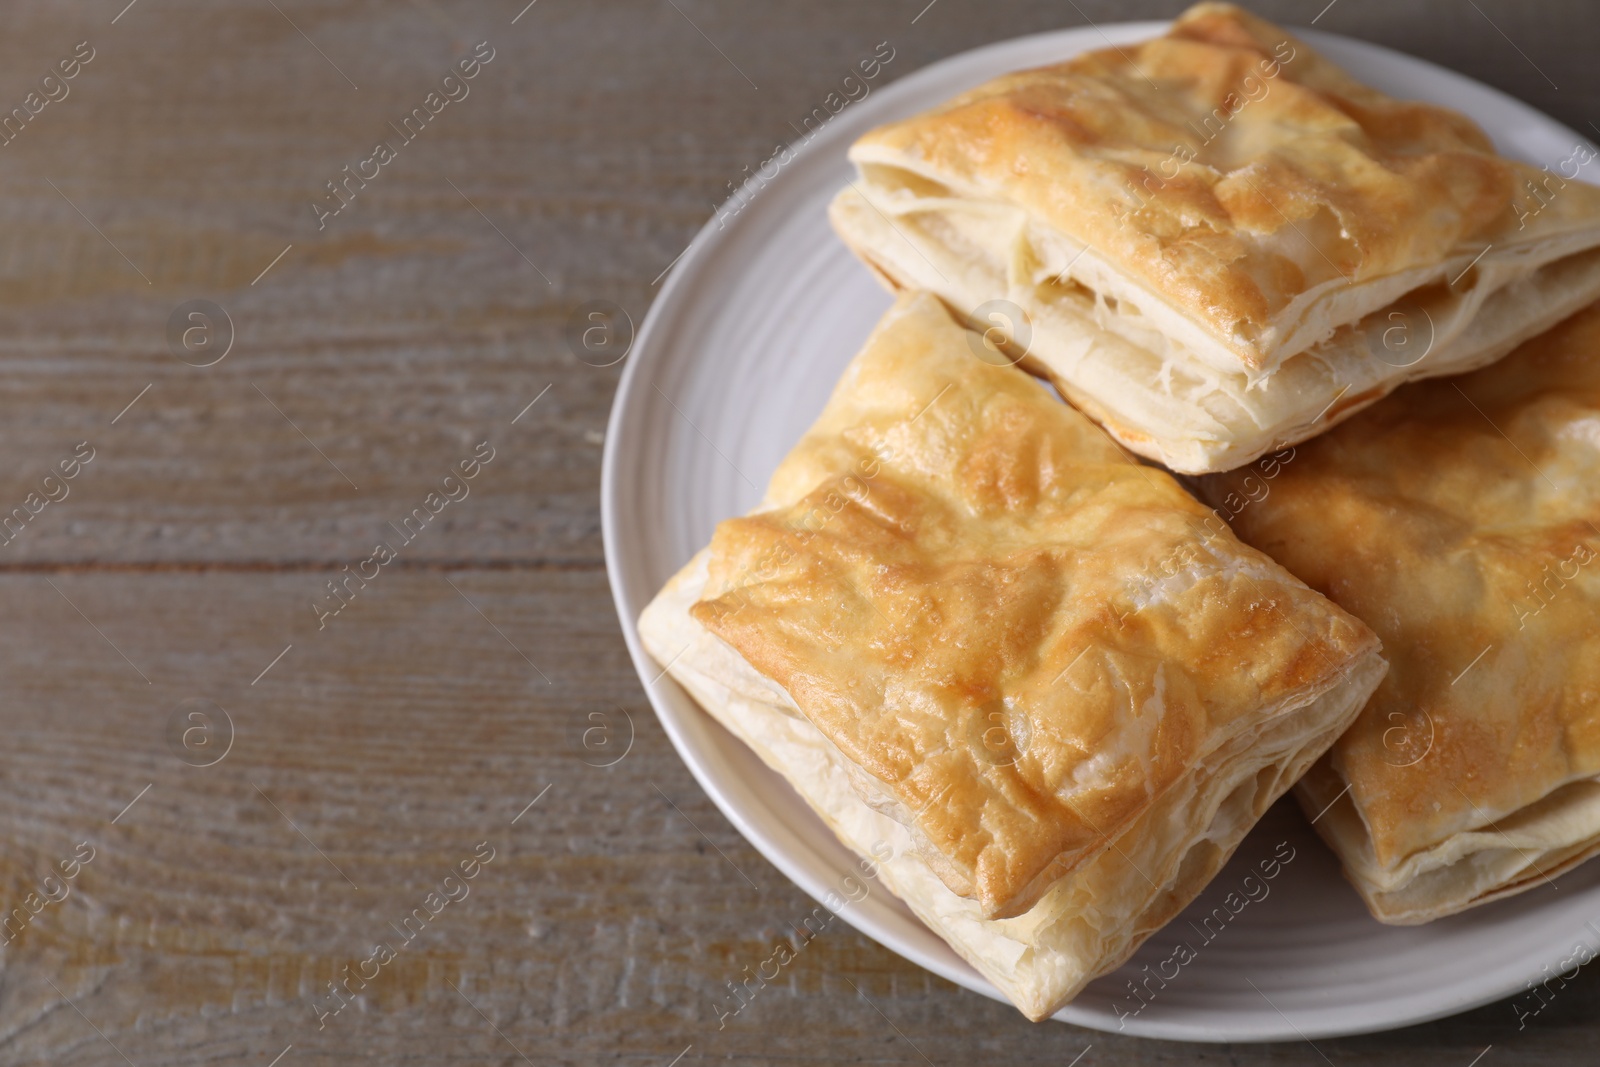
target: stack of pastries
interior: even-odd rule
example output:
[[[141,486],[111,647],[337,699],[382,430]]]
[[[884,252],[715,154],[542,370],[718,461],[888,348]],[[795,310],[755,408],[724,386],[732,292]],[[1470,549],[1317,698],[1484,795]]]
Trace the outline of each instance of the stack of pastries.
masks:
[[[999,78],[921,115],[868,133],[850,151],[858,172],[830,208],[835,231],[898,296],[752,513],[726,521],[640,616],[644,646],[700,705],[786,779],[849,848],[873,857],[882,882],[1032,1019],[1047,1018],[1186,907],[1270,805],[1292,786],[1375,918],[1417,924],[1541,884],[1600,849],[1600,305],[1600,188],[1499,156],[1477,125],[1444,107],[1393,99],[1354,80],[1287,33],[1230,5],[1204,3],[1183,14],[1161,38]]]

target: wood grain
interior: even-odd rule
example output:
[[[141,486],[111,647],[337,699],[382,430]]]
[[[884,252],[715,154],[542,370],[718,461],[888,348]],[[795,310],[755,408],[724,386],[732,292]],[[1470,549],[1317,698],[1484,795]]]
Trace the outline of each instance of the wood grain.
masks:
[[[0,1063],[61,1065],[489,1064],[894,1062],[939,1064],[1468,1063],[1588,1061],[1597,1031],[1600,983],[1586,971],[1524,1029],[1507,1003],[1391,1035],[1279,1046],[1202,1048],[1038,1025],[917,969],[834,921],[741,1013],[720,1021],[728,987],[816,906],[740,839],[699,790],[656,725],[618,635],[602,564],[596,483],[609,401],[624,365],[590,366],[564,340],[569,315],[584,301],[611,300],[640,323],[664,270],[729,189],[881,39],[898,49],[886,80],[986,41],[1093,20],[1170,16],[1181,4],[956,0],[743,6],[722,0],[539,0],[206,4],[191,0],[26,1],[6,8],[0,50],[0,114],[83,40],[96,55],[0,154],[0,516],[12,514],[81,441],[96,457],[0,547],[0,702],[0,916],[23,911],[0,936]],[[1339,0],[1318,27],[1387,43],[1481,77],[1584,129],[1600,104],[1588,50],[1600,23],[1591,5]],[[495,59],[320,230],[312,202],[484,40]],[[314,605],[484,440],[496,458],[320,629]],[[166,332],[175,308],[196,299],[225,308],[235,344],[214,367],[176,358]],[[401,946],[337,1016],[327,983],[372,957],[377,942]],[[495,853],[460,897],[431,914],[427,896],[483,842]],[[1261,3],[1267,16],[1305,24],[1324,4]],[[86,842],[94,857],[63,884],[58,866]],[[430,917],[412,939],[395,928],[420,906]]]

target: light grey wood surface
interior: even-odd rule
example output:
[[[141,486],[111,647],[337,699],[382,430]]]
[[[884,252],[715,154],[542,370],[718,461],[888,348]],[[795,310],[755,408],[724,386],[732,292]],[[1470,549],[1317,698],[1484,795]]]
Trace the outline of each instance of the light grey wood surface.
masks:
[[[710,0],[312,2],[304,0],[11,3],[0,21],[0,115],[85,40],[95,55],[0,153],[0,515],[11,514],[82,441],[96,456],[0,550],[0,906],[26,910],[28,924],[0,947],[0,1063],[57,1065],[675,1063],[1436,1064],[1560,1063],[1593,1061],[1600,983],[1586,970],[1522,1030],[1507,1003],[1390,1035],[1270,1046],[1199,1047],[1038,1025],[918,970],[836,921],[743,1012],[718,1028],[724,987],[815,906],[741,839],[699,790],[655,723],[621,643],[602,568],[596,483],[608,406],[622,366],[590,367],[563,340],[568,315],[584,301],[611,300],[641,322],[660,275],[735,182],[879,40],[898,49],[886,79],[988,41],[1066,25],[1173,14],[1180,5],[956,0],[763,4]],[[1261,13],[1388,44],[1487,80],[1586,131],[1600,114],[1600,11],[1584,2],[1261,3]],[[485,440],[496,453],[479,477],[321,628],[313,604]],[[415,107],[482,41],[495,57],[320,230],[313,203]],[[166,333],[175,308],[197,299],[225,309],[235,340],[222,362],[197,368],[175,358]],[[378,941],[402,946],[337,1016],[327,983],[369,959]],[[478,848],[494,857],[444,898],[427,899]],[[417,907],[429,918],[411,941],[396,928]]]

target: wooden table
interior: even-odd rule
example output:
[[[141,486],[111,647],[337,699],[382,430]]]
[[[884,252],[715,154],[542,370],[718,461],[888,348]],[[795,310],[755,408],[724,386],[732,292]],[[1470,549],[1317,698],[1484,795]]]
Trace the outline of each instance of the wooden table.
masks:
[[[761,5],[709,0],[424,0],[75,1],[8,5],[0,41],[0,109],[22,108],[5,129],[0,279],[0,557],[0,689],[7,731],[0,761],[1,1063],[152,1064],[879,1062],[955,1064],[1472,1063],[1592,1061],[1600,984],[1587,970],[1523,1031],[1506,1003],[1388,1036],[1276,1046],[1192,1047],[1026,1023],[1008,1008],[953,988],[835,922],[748,1009],[719,1028],[716,1010],[732,980],[814,905],[740,838],[698,789],[656,725],[620,640],[603,570],[596,488],[609,402],[621,369],[580,358],[565,337],[575,307],[603,299],[641,322],[660,274],[735,183],[880,40],[898,50],[887,79],[988,41],[1084,21],[1173,14],[1177,4],[952,0]],[[1583,130],[1600,112],[1592,57],[1600,16],[1585,3],[1341,1],[1321,13],[1321,27],[1384,42],[1487,79]],[[1268,16],[1306,24],[1323,3],[1263,3]]]

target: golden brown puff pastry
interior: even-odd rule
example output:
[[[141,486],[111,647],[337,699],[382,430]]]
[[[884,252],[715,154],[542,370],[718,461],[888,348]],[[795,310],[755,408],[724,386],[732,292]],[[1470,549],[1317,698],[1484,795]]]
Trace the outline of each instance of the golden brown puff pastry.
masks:
[[[1204,490],[1241,536],[1373,626],[1393,668],[1357,721],[1297,790],[1318,829],[1341,856],[1347,873],[1377,919],[1398,925],[1419,923],[1542,884],[1600,849],[1600,429],[1600,310],[1597,305],[1526,344],[1506,360],[1467,377],[1409,387],[1349,423],[1276,459],[1273,473],[1239,471],[1203,479]]]
[[[1168,475],[1130,461],[1088,420],[1013,367],[984,362],[978,336],[960,328],[934,296],[901,298],[846,372],[821,418],[775,473],[761,507],[728,522],[642,614],[644,645],[708,710],[783,774],[852,849],[882,858],[881,880],[1034,1019],[1051,1014],[1093,977],[1117,965],[1204,886],[1258,817],[1344,729],[1386,669],[1372,632],[1233,536]]]
[[[931,290],[987,329],[987,302],[1009,300],[1029,317],[1028,362],[1129,448],[1187,474],[1228,469],[1318,433],[1409,379],[1475,369],[1600,296],[1600,189],[1574,180],[1594,151],[1579,144],[1554,172],[1501,158],[1477,125],[1447,108],[1396,100],[1355,81],[1287,33],[1228,4],[1200,4],[1176,20],[1167,36],[996,79],[924,114],[874,130],[850,149],[860,175],[837,196],[830,214],[841,237],[893,287]]]

